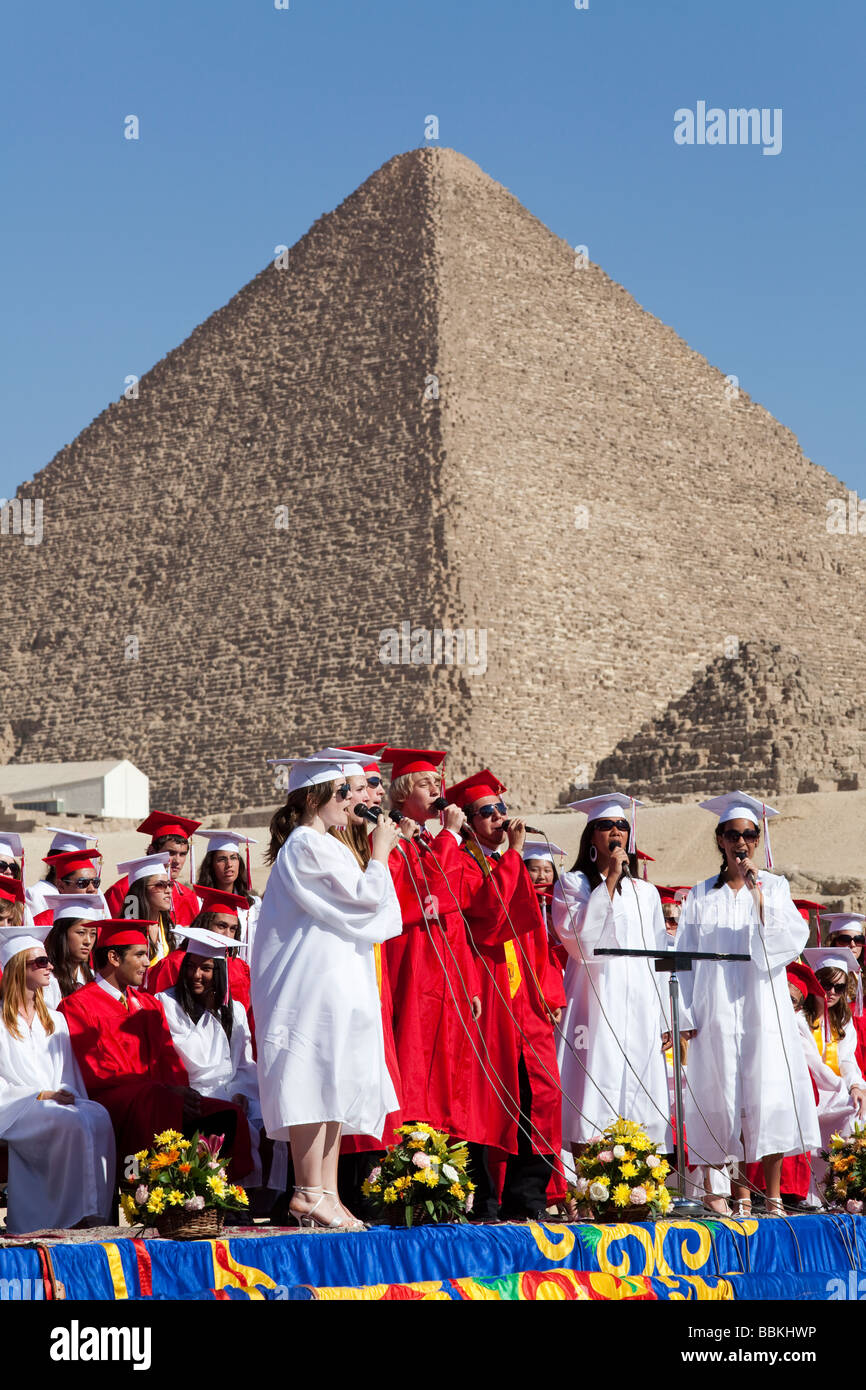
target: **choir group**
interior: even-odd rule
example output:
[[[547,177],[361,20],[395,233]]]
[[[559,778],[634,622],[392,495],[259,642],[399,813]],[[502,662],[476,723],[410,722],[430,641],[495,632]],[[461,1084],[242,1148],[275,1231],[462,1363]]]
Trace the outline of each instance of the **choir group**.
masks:
[[[149,838],[144,856],[118,865],[119,880],[102,892],[101,857],[91,835],[53,828],[42,879],[26,887],[20,837],[0,830],[0,1158],[7,1161],[9,1232],[109,1223],[113,1218],[117,1178],[161,1130],[224,1136],[233,1181],[247,1188],[254,1213],[320,1230],[360,1230],[361,1182],[404,1121],[425,1122],[470,1146],[475,1221],[537,1219],[553,1206],[571,1213],[570,1164],[618,1115],[636,1122],[670,1153],[672,1056],[668,993],[650,955],[672,948],[739,955],[741,960],[700,960],[681,976],[685,1122],[690,1170],[708,1208],[744,1215],[758,1191],[768,1215],[820,1202],[818,1155],[832,1133],[849,1133],[866,1111],[860,976],[864,916],[822,913],[820,945],[808,949],[810,904],[793,902],[786,879],[773,873],[768,829],[774,810],[740,791],[699,804],[714,817],[720,867],[694,888],[657,887],[639,876],[634,799],[614,793],[572,803],[586,818],[575,863],[565,872],[559,848],[507,811],[504,785],[488,768],[446,789],[442,753],[378,744],[333,748],[289,760],[288,798],[270,823],[269,880],[261,900],[252,892],[247,835],[154,811],[138,829]],[[207,848],[197,873],[191,857],[200,838]],[[753,858],[763,835],[766,868]],[[387,814],[382,766],[390,768]],[[625,948],[645,956],[596,954]]]

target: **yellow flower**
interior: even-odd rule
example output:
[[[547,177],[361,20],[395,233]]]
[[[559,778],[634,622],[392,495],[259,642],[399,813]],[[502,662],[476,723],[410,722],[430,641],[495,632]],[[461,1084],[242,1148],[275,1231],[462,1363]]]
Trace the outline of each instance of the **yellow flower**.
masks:
[[[242,1187],[235,1185],[230,1190],[234,1198],[243,1206],[248,1206],[248,1198],[246,1192]]]
[[[146,1159],[148,1155],[148,1150],[141,1150],[134,1154],[134,1158],[140,1163]]]
[[[654,1177],[657,1181],[665,1178],[670,1173],[670,1165],[663,1159],[655,1168],[653,1171]]]
[[[176,1189],[168,1191],[167,1198],[170,1205],[175,1206],[181,1205],[184,1200],[184,1194]]]
[[[644,1181],[643,1185],[647,1194],[647,1202],[650,1203],[654,1202],[656,1198],[656,1187],[654,1183],[650,1181]]]
[[[412,1180],[411,1176],[407,1174],[395,1180],[393,1185],[398,1192],[402,1192],[409,1188]]]
[[[183,1139],[183,1135],[179,1132],[169,1129],[155,1136],[154,1143],[160,1146],[166,1146],[173,1145]]]
[[[648,1151],[654,1147],[652,1141],[645,1135],[636,1135],[631,1138],[631,1145],[639,1153]]]
[[[464,1199],[465,1195],[463,1187],[457,1183],[453,1183],[449,1189],[449,1194],[461,1201]]]
[[[627,1183],[620,1183],[613,1189],[612,1198],[614,1205],[622,1207],[628,1205],[630,1194],[630,1190]]]
[[[393,1186],[390,1186],[385,1189],[383,1196],[385,1203],[391,1203],[396,1202],[397,1198],[397,1192]]]
[[[224,1197],[226,1193],[226,1184],[224,1180],[216,1176],[212,1176],[207,1178],[207,1184],[214,1195],[220,1198]]]
[[[474,1192],[476,1189],[476,1185],[471,1181],[466,1181],[465,1186],[469,1192]]]
[[[437,1187],[439,1184],[439,1172],[431,1167],[423,1171],[424,1180],[429,1187]]]
[[[163,1210],[165,1206],[165,1198],[163,1192],[158,1189],[151,1194],[147,1204],[147,1210],[152,1213],[156,1214],[160,1214]]]
[[[659,1186],[657,1194],[657,1202],[663,1212],[667,1210],[671,1201],[671,1197],[668,1189],[663,1186]]]
[[[422,1184],[427,1184],[427,1170],[419,1170],[418,1172],[412,1175],[412,1181]]]
[[[637,1176],[638,1172],[637,1165],[633,1162],[629,1162],[623,1161],[620,1166],[620,1170],[623,1178],[633,1178]]]
[[[126,1194],[121,1196],[121,1205],[128,1220],[134,1222],[138,1217],[138,1209],[134,1200],[130,1195]]]
[[[177,1139],[174,1144],[179,1150],[184,1151],[188,1150],[191,1146],[191,1141],[184,1139]]]

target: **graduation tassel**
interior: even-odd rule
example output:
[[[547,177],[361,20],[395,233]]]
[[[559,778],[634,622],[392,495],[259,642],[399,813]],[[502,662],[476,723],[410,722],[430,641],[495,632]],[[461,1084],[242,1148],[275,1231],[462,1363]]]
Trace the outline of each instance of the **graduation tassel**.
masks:
[[[631,815],[631,820],[627,848],[627,852],[631,857],[636,851],[636,805],[634,797],[630,797]]]
[[[250,841],[248,836],[245,843],[246,855],[247,890],[248,894],[252,895],[252,881],[250,855]]]
[[[762,818],[765,841],[765,866],[768,872],[772,872],[774,866],[766,810],[766,805],[762,801]]]

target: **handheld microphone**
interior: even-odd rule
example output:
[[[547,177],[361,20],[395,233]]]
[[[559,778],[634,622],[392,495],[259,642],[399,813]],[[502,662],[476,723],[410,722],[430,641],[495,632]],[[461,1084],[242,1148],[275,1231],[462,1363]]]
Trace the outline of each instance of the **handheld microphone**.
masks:
[[[380,817],[383,813],[379,810],[375,809],[360,803],[353,808],[353,813],[377,826]]]
[[[402,821],[404,817],[397,809],[393,809],[388,812],[388,817],[395,823],[399,825]]]
[[[757,880],[753,871],[749,869],[746,874],[745,879],[747,885],[751,890],[756,887]],[[747,856],[745,851],[740,851],[736,853],[737,862],[743,862]]]
[[[546,832],[537,828],[527,824],[524,828],[527,833],[541,836],[546,839]],[[512,822],[510,818],[504,821],[502,828],[507,832]]]
[[[431,805],[431,811],[440,812],[446,810],[449,804],[445,798],[439,795]]]

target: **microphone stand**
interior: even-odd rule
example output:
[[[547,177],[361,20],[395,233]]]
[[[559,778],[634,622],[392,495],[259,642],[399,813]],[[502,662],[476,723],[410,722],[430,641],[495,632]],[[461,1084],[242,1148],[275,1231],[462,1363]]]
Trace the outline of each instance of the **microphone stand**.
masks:
[[[675,1134],[679,1196],[672,1198],[669,1209],[673,1217],[692,1217],[702,1215],[704,1210],[702,1203],[686,1197],[685,1150],[679,1004],[680,986],[677,972],[691,972],[694,960],[710,960],[720,962],[751,960],[749,954],[707,952],[687,952],[674,948],[658,950],[617,948],[596,948],[593,954],[597,956],[638,957],[653,959],[656,973],[669,973],[669,993],[671,1009],[671,1027],[674,1073]]]

